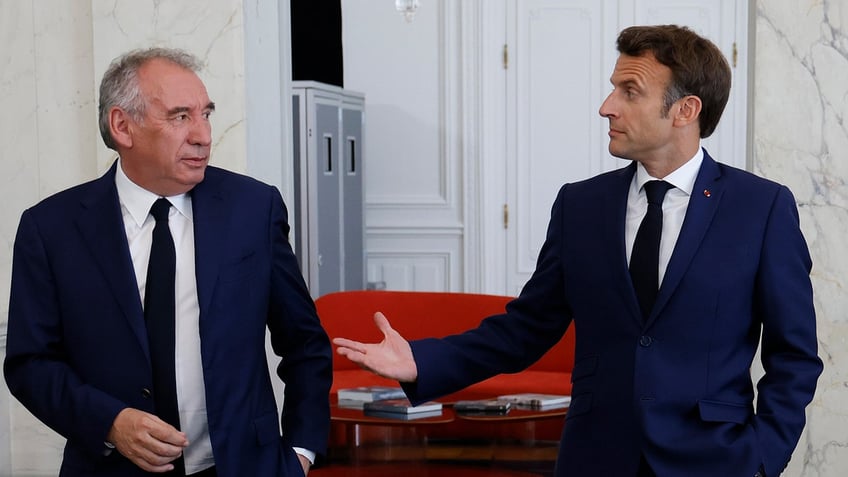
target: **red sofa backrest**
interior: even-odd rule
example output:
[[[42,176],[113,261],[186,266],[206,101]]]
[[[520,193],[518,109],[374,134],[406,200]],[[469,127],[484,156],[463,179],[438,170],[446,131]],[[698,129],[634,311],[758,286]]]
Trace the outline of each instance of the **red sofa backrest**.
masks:
[[[385,315],[395,330],[408,340],[430,337],[441,337],[462,332],[477,326],[485,317],[505,312],[505,305],[513,298],[507,296],[445,292],[368,291],[335,292],[319,297],[315,302],[319,317],[330,338],[342,337],[364,342],[375,342],[383,340],[373,321],[373,314],[379,311]],[[555,371],[572,371],[574,359],[574,334],[572,325],[562,339],[529,369]],[[357,365],[344,358],[334,355],[334,369],[356,369]]]

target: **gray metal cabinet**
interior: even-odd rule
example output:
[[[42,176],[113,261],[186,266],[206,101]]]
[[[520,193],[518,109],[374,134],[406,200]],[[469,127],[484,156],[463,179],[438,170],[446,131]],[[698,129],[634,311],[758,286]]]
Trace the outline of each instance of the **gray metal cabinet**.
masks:
[[[295,249],[307,284],[314,298],[334,291],[365,289],[363,202],[363,162],[364,95],[334,86],[312,81],[294,81],[293,86],[293,113],[295,188],[294,220],[296,236]]]

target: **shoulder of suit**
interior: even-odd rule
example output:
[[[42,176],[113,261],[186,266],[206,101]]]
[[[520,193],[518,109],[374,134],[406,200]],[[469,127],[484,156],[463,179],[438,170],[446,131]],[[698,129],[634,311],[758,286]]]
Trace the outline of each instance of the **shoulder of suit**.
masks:
[[[752,187],[770,189],[783,187],[781,183],[771,180],[763,177],[746,170],[741,169],[736,167],[719,162],[715,162],[720,172],[720,176],[727,179],[744,183],[748,187]]]
[[[204,181],[209,183],[210,186],[218,183],[249,186],[270,187],[269,185],[259,180],[244,174],[234,172],[229,170],[214,166],[207,166]]]
[[[101,177],[82,183],[54,193],[42,199],[27,209],[35,213],[49,213],[57,211],[67,211],[82,204],[96,200],[101,197],[112,195],[117,199],[117,192],[114,183],[114,175],[109,171]]]

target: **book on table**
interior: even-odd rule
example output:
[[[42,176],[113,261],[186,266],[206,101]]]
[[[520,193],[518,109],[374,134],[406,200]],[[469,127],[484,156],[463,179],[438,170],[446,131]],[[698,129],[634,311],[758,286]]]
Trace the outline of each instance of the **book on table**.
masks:
[[[338,389],[338,400],[348,402],[352,401],[369,402],[379,400],[405,398],[406,396],[404,392],[400,387],[380,386],[363,386],[361,387]]]
[[[365,403],[364,401],[356,400],[338,399],[337,405],[339,408],[358,409],[362,410]]]
[[[571,395],[559,395],[536,393],[519,393],[513,394],[498,396],[497,400],[503,400],[511,402],[517,407],[536,410],[543,410],[563,408],[568,407],[571,399]]]
[[[416,406],[413,406],[407,398],[400,399],[389,399],[367,402],[363,404],[363,410],[367,416],[373,413],[385,413],[407,415],[430,412],[436,412],[441,413],[442,409],[442,404],[438,402],[429,401]]]
[[[438,417],[442,416],[442,410],[441,409],[433,411],[418,412],[407,414],[395,412],[365,411],[364,415],[371,417],[375,417],[389,419],[405,421],[420,419],[424,419],[432,417]]]
[[[512,406],[510,401],[499,399],[489,399],[485,400],[462,400],[458,401],[453,404],[454,409],[458,414],[481,415],[502,415],[508,413]]]

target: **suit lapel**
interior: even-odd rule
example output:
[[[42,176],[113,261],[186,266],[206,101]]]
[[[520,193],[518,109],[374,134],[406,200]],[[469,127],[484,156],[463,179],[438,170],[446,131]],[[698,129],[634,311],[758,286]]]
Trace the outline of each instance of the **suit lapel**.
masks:
[[[192,206],[194,218],[195,260],[195,271],[201,322],[209,307],[220,268],[220,261],[228,236],[229,227],[228,214],[228,204],[216,181],[217,176],[212,168],[207,168],[206,178],[192,190]]]
[[[621,169],[614,174],[615,182],[610,188],[611,193],[605,196],[605,205],[601,213],[610,219],[605,221],[607,229],[602,240],[610,239],[612,243],[605,242],[601,245],[604,250],[616,250],[615,255],[611,257],[611,263],[612,269],[617,271],[614,276],[618,279],[618,284],[614,288],[620,291],[623,303],[630,303],[631,314],[636,323],[641,327],[643,321],[635,291],[629,271],[626,252],[625,229],[628,194],[636,169],[635,160],[631,165]]]
[[[659,291],[654,309],[647,324],[651,324],[662,310],[676,289],[703,240],[720,202],[724,191],[720,178],[720,170],[716,162],[704,150],[704,158],[693,188],[682,227]]]
[[[78,230],[83,237],[91,255],[103,274],[123,312],[124,316],[144,351],[149,356],[143,310],[124,228],[122,215],[115,182],[116,162],[106,174],[92,183],[91,193],[81,201],[82,211],[77,220]]]

